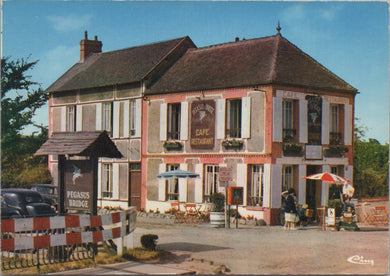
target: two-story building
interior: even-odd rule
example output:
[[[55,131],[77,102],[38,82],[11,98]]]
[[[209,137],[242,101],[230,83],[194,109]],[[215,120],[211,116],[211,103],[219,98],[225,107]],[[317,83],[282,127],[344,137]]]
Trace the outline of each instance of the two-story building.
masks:
[[[205,204],[213,192],[222,191],[226,185],[244,187],[244,203],[240,208],[240,213],[253,214],[271,224],[275,224],[280,205],[280,195],[283,189],[295,187],[299,204],[307,203],[313,208],[326,204],[330,188],[328,184],[302,179],[306,175],[327,171],[352,179],[352,172],[354,100],[357,90],[328,70],[282,36],[278,31],[277,35],[262,38],[245,40],[199,48],[187,37],[105,53],[101,52],[101,41],[88,39],[86,35],[80,44],[80,60],[47,89],[50,93],[49,108],[50,115],[49,132],[107,130],[124,157],[120,159],[102,159],[99,164],[99,205],[123,206],[132,205],[142,208],[164,211],[170,209],[170,203],[174,201]],[[194,179],[158,179],[157,174],[178,168],[195,172],[200,176]],[[221,166],[232,170],[232,181],[220,184],[218,176]],[[55,179],[56,171],[56,158],[50,158],[50,167]]]
[[[329,184],[306,180],[301,177],[320,172],[332,172],[352,180],[352,147],[355,89],[325,68],[278,33],[274,36],[233,42],[201,48],[190,49],[151,87],[144,92],[148,100],[144,102],[144,130],[142,179],[147,191],[146,209],[168,210],[171,201],[205,203],[212,193],[223,190],[226,185],[244,187],[244,204],[240,208],[240,214],[252,214],[274,225],[281,203],[280,196],[283,190],[293,187],[297,192],[298,204],[307,203],[312,209],[326,204],[329,196]],[[173,169],[189,170],[197,173],[200,177],[193,179],[157,179],[156,174]],[[218,173],[221,166],[232,169],[233,179],[228,183],[219,183]]]

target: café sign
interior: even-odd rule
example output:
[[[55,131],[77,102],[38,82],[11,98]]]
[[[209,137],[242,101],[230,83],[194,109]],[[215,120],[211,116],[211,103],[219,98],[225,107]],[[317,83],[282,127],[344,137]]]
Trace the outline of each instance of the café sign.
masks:
[[[191,148],[196,149],[211,149],[214,147],[215,133],[215,102],[212,100],[204,100],[202,101],[196,101],[192,102],[191,107],[191,133],[190,142]]]

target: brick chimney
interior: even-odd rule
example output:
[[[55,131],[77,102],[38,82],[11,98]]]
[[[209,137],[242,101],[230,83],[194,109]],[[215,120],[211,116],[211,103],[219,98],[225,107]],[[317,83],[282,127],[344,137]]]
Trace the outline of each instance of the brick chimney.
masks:
[[[101,53],[102,51],[102,42],[97,40],[97,36],[94,37],[94,40],[88,40],[88,35],[86,30],[84,33],[84,39],[80,41],[80,61],[83,62],[84,62],[85,58],[86,58],[92,53]]]

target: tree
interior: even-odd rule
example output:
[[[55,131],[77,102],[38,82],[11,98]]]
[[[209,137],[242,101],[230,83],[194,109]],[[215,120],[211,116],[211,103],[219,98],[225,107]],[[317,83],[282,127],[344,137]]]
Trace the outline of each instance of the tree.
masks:
[[[36,110],[46,103],[49,95],[42,89],[38,83],[31,80],[31,76],[26,73],[34,67],[38,61],[29,62],[28,59],[23,59],[12,60],[7,57],[1,60],[1,148],[2,152],[1,161],[2,163],[1,178],[2,187],[17,186],[24,186],[27,182],[32,182],[41,176],[41,180],[49,181],[49,174],[45,165],[47,162],[46,158],[38,157],[33,157],[33,153],[47,140],[47,127],[35,124],[33,120]],[[40,133],[29,135],[23,135],[22,132],[25,127],[30,125],[34,125],[40,129]],[[41,171],[38,173],[34,172],[36,167]],[[34,179],[34,175],[39,176]]]

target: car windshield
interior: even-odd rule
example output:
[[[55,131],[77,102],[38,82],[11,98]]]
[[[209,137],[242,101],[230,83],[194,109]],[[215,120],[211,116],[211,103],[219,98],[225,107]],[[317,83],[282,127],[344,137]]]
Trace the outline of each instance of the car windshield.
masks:
[[[33,190],[40,192],[38,193],[47,194],[52,194],[52,190],[51,192],[52,189],[49,187],[39,186],[35,186],[37,187],[33,187]]]
[[[42,197],[40,195],[32,194],[28,194],[24,195],[24,196],[26,204],[31,203],[38,203],[43,202]]]

